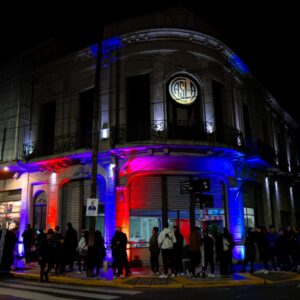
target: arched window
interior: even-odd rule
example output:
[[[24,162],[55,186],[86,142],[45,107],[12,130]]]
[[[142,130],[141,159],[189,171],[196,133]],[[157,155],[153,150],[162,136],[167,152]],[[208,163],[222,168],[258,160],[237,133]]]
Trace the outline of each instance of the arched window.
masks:
[[[33,224],[34,228],[40,230],[40,231],[46,229],[46,221],[47,201],[47,196],[45,192],[43,191],[41,191],[35,195],[34,200],[33,219]]]

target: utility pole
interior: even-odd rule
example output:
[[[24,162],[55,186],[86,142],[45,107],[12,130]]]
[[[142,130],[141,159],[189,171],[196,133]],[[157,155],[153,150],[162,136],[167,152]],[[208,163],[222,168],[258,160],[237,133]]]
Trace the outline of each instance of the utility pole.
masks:
[[[90,198],[97,198],[97,176],[98,158],[99,128],[100,124],[99,120],[100,112],[100,93],[101,89],[100,85],[101,69],[101,38],[99,38],[97,45],[96,71],[95,74],[95,84],[93,112],[93,118],[92,141],[92,155],[91,178],[91,187]],[[94,245],[94,241],[96,222],[96,216],[89,216],[89,230],[88,255],[91,255],[93,251],[90,251]],[[87,265],[87,276],[91,277],[93,271],[91,267]],[[98,206],[98,202],[96,205]]]

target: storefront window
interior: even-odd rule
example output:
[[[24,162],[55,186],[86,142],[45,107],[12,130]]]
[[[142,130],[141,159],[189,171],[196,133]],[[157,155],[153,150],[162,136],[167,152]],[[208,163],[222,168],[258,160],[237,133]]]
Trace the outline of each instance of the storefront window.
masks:
[[[20,211],[21,201],[11,201],[9,202],[1,202],[0,205],[0,228],[5,228],[10,229],[15,227],[19,227],[20,219]]]
[[[153,227],[158,227],[160,232],[161,228],[161,218],[155,217],[130,217],[130,239],[131,247],[148,247],[148,243],[151,236]]]

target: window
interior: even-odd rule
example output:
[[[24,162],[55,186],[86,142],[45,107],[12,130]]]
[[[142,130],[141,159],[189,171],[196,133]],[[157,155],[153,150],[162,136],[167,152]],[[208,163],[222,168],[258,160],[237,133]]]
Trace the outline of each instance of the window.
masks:
[[[41,107],[40,131],[40,139],[41,143],[40,144],[42,148],[40,149],[41,153],[38,154],[46,155],[53,154],[54,150],[55,127],[56,123],[55,124],[56,116],[56,102],[54,101],[50,101],[52,102],[43,103]]]
[[[80,104],[79,119],[79,127],[80,147],[86,147],[91,145],[93,120],[93,114],[94,96],[95,90],[96,89],[92,88],[80,93],[80,100],[79,106]]]
[[[153,227],[157,227],[161,230],[161,218],[153,217],[130,217],[130,239],[131,247],[148,247],[148,242],[152,234],[152,231]]]
[[[250,208],[244,207],[244,220],[246,229],[252,229],[256,226],[255,225],[254,208]]]
[[[126,113],[127,125],[127,141],[144,140],[150,138],[150,122],[150,79],[149,74],[143,74],[127,78],[126,86],[127,92],[127,105]]]

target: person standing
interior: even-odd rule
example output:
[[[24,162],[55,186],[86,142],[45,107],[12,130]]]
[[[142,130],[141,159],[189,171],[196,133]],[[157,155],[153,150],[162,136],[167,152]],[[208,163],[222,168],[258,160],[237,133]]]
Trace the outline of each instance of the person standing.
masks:
[[[277,254],[278,235],[273,224],[272,223],[269,227],[269,231],[267,233],[266,231],[267,247],[267,252],[268,257],[267,259],[269,264],[269,260],[271,260],[272,266],[275,271],[277,270],[276,258]]]
[[[54,260],[55,266],[55,274],[62,273],[63,263],[63,244],[64,242],[63,237],[60,231],[60,227],[57,225],[54,232],[53,239],[54,254],[55,258]]]
[[[31,224],[27,224],[27,226],[23,233],[22,233],[24,249],[24,255],[26,263],[27,264],[31,263],[30,262],[30,259],[31,249],[33,245],[34,239],[34,232],[32,228],[31,229]]]
[[[175,275],[183,275],[183,265],[182,261],[183,257],[183,251],[185,242],[182,234],[181,234],[178,226],[175,226],[174,229],[174,233],[176,240],[176,241],[173,246],[174,256],[173,254],[174,260]]]
[[[39,235],[39,240],[37,252],[39,265],[40,265],[40,282],[48,282],[49,280],[48,273],[45,273],[46,266],[48,261],[49,248],[48,247],[48,239],[46,233],[45,234],[42,230]]]
[[[77,231],[73,228],[72,223],[69,222],[67,225],[67,230],[65,235],[65,239],[64,243],[65,249],[66,262],[69,266],[69,271],[73,271],[75,258],[76,258],[76,251],[78,243],[78,240]]]
[[[203,246],[204,250],[204,266],[202,270],[202,275],[203,279],[206,275],[205,274],[208,264],[209,264],[211,268],[211,273],[207,276],[210,277],[214,277],[214,241],[212,237],[209,234],[207,229],[206,228],[203,232],[203,237],[201,242]]]
[[[1,269],[2,270],[6,272],[9,272],[14,262],[14,259],[15,247],[18,241],[17,234],[18,229],[17,227],[13,227],[12,229],[6,231],[5,241],[4,241],[2,258]]]
[[[196,275],[195,271],[197,266],[200,264],[201,258],[201,253],[200,249],[201,245],[200,233],[199,232],[200,229],[197,225],[192,231],[189,238],[190,243],[190,247],[189,251],[190,255],[190,271],[192,276],[194,276]]]
[[[245,257],[243,262],[243,266],[241,272],[246,272],[246,268],[249,261],[250,263],[250,273],[253,273],[254,271],[254,262],[256,255],[255,239],[254,232],[249,229],[248,229],[246,234],[245,245]]]
[[[99,274],[100,269],[103,265],[104,258],[106,257],[106,251],[105,246],[104,239],[102,235],[102,232],[98,230],[96,230],[95,233],[95,241],[94,245],[95,249],[95,260],[96,274],[94,275],[98,276]]]
[[[81,273],[81,272],[86,270],[87,261],[88,247],[88,236],[89,232],[86,230],[82,230],[80,239],[79,240],[77,248],[77,254],[78,272],[76,273]],[[83,265],[83,271],[82,268],[82,263]]]
[[[153,227],[152,234],[152,235],[150,238],[149,243],[150,257],[151,271],[150,275],[159,275],[159,257],[160,249],[158,245],[158,227]]]
[[[216,243],[217,256],[220,261],[220,274],[223,275],[233,274],[232,252],[234,245],[233,237],[232,236],[229,232],[227,228],[223,228],[223,233],[218,236]]]
[[[126,234],[121,231],[121,227],[119,226],[118,226],[113,237],[111,241],[111,245],[113,261],[113,272],[114,278],[120,277],[124,277],[123,272],[123,266],[125,269],[125,274],[126,276],[130,274],[129,264],[128,262],[126,250],[127,244],[127,238]],[[115,271],[118,270],[118,272]]]
[[[173,247],[176,240],[174,233],[168,228],[170,223],[166,222],[165,221],[164,228],[161,232],[158,237],[158,244],[162,250],[162,254],[164,269],[164,274],[161,275],[160,278],[167,278],[168,276],[168,270],[170,267],[172,273],[171,277],[175,277],[173,259]]]

